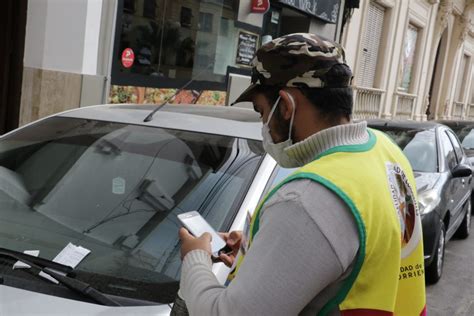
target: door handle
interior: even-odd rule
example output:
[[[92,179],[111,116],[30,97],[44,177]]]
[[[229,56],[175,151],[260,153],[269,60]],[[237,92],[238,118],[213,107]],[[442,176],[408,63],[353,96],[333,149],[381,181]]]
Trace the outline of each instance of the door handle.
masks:
[[[462,179],[462,184],[465,184],[465,179]]]

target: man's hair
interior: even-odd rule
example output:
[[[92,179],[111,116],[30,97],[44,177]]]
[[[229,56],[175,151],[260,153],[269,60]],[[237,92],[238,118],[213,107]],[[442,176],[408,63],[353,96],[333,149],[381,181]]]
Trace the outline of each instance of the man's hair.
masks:
[[[349,87],[345,87],[343,88],[300,88],[300,90],[305,97],[316,107],[323,118],[329,121],[336,121],[341,118],[350,118],[353,106],[353,90]]]

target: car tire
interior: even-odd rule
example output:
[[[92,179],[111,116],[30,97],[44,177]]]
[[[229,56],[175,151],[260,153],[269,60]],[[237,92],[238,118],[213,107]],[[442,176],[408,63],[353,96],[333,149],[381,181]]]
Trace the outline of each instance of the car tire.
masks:
[[[466,212],[466,213],[462,222],[455,234],[455,237],[462,239],[466,239],[469,235],[470,233],[471,221],[472,207],[472,203],[470,199],[468,199],[465,206]]]
[[[443,269],[445,253],[445,247],[446,239],[445,241],[446,234],[444,222],[440,222],[440,232],[435,252],[434,257],[430,265],[425,268],[426,278],[426,282],[429,284],[434,284],[438,282],[441,277]]]
[[[474,204],[474,190],[472,190],[471,193],[471,200],[470,198],[471,202],[471,206],[472,205]],[[474,216],[474,212],[471,212],[471,216]],[[473,179],[472,181],[474,181]]]

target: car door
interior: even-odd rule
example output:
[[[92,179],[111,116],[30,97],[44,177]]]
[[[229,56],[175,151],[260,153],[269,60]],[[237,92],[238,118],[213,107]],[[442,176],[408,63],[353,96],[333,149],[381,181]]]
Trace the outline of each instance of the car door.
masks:
[[[459,201],[462,195],[462,190],[459,189],[462,187],[461,178],[453,178],[450,173],[456,166],[458,163],[454,148],[450,139],[447,133],[446,129],[440,129],[439,133],[439,137],[441,148],[441,155],[444,159],[444,172],[449,173],[447,178],[447,182],[442,193],[442,197],[446,200],[446,206],[450,214],[451,219],[455,219],[459,208]],[[446,230],[449,230],[449,227],[446,227]],[[450,221],[451,224],[454,221]]]
[[[457,206],[454,211],[453,218],[453,223],[458,221],[463,218],[463,206],[465,202],[470,196],[470,184],[471,176],[466,177],[458,178],[456,182],[457,187],[456,189],[457,195],[456,193]],[[467,159],[460,144],[458,139],[451,131],[447,130],[446,132],[454,148],[454,150],[458,164],[462,163],[465,164],[469,164]]]

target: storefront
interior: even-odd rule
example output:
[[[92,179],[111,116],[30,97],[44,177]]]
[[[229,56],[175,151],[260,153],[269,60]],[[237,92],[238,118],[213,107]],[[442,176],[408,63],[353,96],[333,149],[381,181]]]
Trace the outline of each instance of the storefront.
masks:
[[[310,31],[312,24],[317,23],[324,25],[329,23],[334,25],[338,22],[341,5],[341,0],[328,0],[324,1],[312,0],[303,1],[287,0],[277,0],[272,2],[269,11],[265,14],[262,29],[262,37],[263,41],[278,37],[287,34],[299,32]],[[335,39],[335,37],[329,36],[331,38]]]
[[[250,76],[250,64],[257,49],[263,42],[282,35],[297,32],[313,32],[337,39],[337,26],[340,16],[342,0],[280,0],[272,1],[268,11],[259,13],[251,12],[252,6],[265,0],[118,0],[116,27],[109,98],[108,103],[152,103],[159,104],[171,98],[170,103],[225,105],[229,103],[228,92],[233,89],[231,77],[236,74],[243,78]]]

